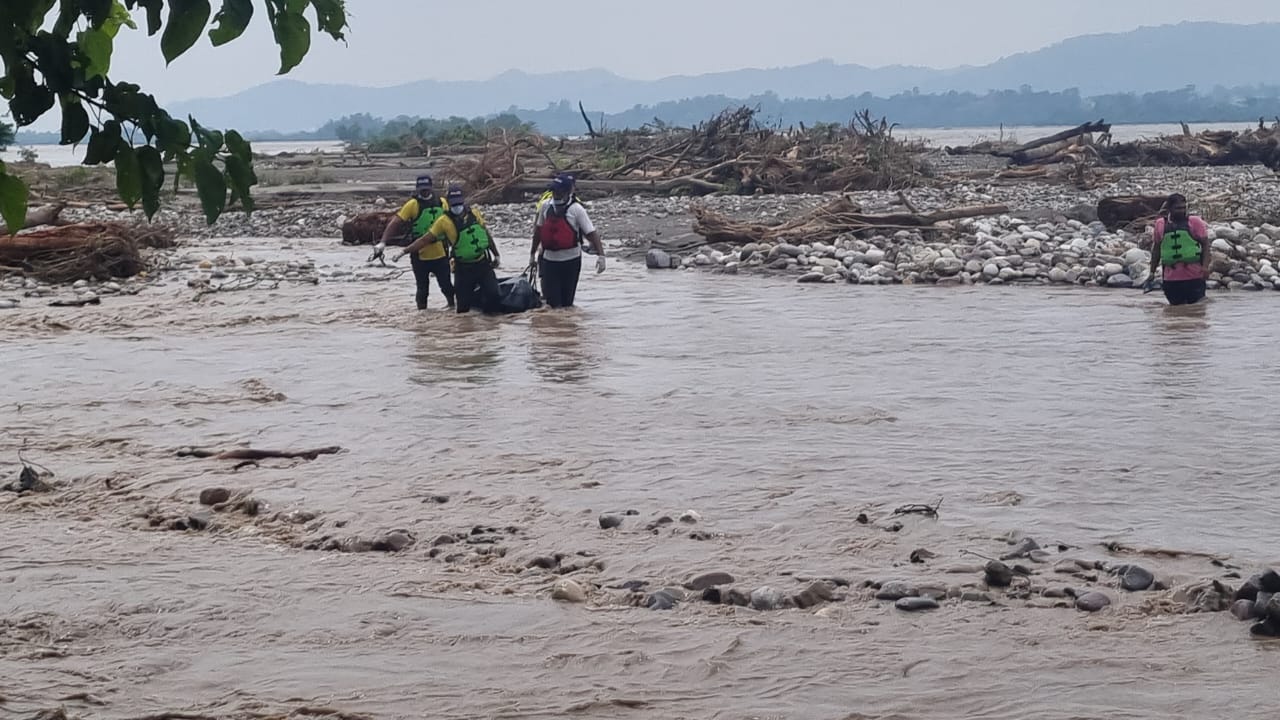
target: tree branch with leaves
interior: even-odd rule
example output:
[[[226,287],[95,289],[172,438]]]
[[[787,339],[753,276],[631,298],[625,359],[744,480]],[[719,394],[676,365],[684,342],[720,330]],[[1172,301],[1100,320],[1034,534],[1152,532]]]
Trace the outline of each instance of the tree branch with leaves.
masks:
[[[251,188],[257,184],[250,144],[235,130],[223,132],[202,127],[194,118],[175,119],[136,84],[112,81],[109,76],[114,45],[121,30],[137,31],[131,10],[144,10],[147,36],[160,35],[160,49],[167,65],[190,49],[205,33],[215,48],[239,39],[254,18],[256,6],[262,6],[280,52],[279,75],[286,74],[301,62],[310,49],[312,31],[322,32],[339,41],[346,40],[347,18],[344,0],[224,0],[215,15],[209,0],[0,0],[0,60],[3,64],[0,91],[18,128],[29,126],[58,105],[62,115],[60,144],[77,144],[88,138],[83,164],[94,165],[114,163],[118,194],[131,208],[140,203],[148,219],[160,208],[160,193],[166,181],[165,162],[175,163],[174,188],[182,177],[195,185],[207,224],[212,225],[229,205],[252,212]],[[28,187],[0,163],[0,216],[9,228],[23,228],[28,202]]]

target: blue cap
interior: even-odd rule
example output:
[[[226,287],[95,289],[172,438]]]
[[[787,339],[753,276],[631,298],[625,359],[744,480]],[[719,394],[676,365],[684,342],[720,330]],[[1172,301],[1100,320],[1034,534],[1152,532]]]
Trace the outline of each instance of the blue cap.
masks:
[[[424,175],[417,176],[415,183],[415,187],[420,189],[423,188],[433,188],[433,181],[431,175]]]
[[[573,186],[573,177],[561,173],[553,179],[547,187],[554,192],[567,192],[572,190]]]
[[[448,204],[453,205],[464,203],[465,197],[463,191],[459,186],[450,186],[445,196]]]

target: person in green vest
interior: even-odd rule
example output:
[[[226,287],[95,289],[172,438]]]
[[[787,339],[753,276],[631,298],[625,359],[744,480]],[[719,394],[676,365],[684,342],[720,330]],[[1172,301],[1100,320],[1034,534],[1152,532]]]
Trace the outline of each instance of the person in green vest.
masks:
[[[388,224],[379,243],[375,246],[374,257],[381,257],[388,240],[404,236],[408,231],[414,240],[424,237],[437,220],[447,212],[445,201],[434,192],[432,178],[428,175],[421,175],[416,179],[414,196],[403,205]],[[425,244],[411,256],[411,264],[416,282],[416,303],[419,310],[427,309],[430,286],[430,278],[433,274],[449,308],[455,307],[455,289],[452,280],[447,251],[442,242],[434,241]]]
[[[500,266],[500,252],[488,229],[479,210],[467,204],[462,189],[455,186],[449,189],[445,196],[446,212],[420,237],[393,258],[393,263],[404,255],[415,253],[430,242],[446,242],[454,265],[457,313],[465,313],[475,308],[487,313],[500,313],[498,283],[494,269]]]

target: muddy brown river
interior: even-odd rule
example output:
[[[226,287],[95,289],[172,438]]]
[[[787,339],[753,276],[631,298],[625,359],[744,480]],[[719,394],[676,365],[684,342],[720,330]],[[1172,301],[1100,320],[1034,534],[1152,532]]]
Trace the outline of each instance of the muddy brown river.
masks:
[[[1093,582],[1116,602],[1096,615],[1043,600],[943,601],[940,609],[913,615],[872,599],[866,580],[981,584],[964,566],[1007,550],[1006,533],[1022,532],[1064,556],[1144,564],[1172,588],[1280,563],[1280,525],[1276,521],[1280,376],[1274,371],[1280,294],[1214,294],[1208,306],[1175,313],[1152,294],[1060,288],[799,286],[790,280],[653,271],[616,261],[605,275],[584,275],[577,310],[492,318],[413,311],[411,282],[332,282],[193,297],[184,279],[83,309],[45,307],[35,299],[0,315],[0,455],[5,483],[18,477],[17,452],[55,472],[53,493],[0,496],[0,719],[64,708],[68,717],[685,718],[1275,718],[1280,711],[1280,644],[1258,640],[1228,614],[1175,612],[1168,591],[1123,594],[1105,574]],[[709,571],[727,571],[745,591],[766,585],[796,593],[812,578],[845,578],[841,602],[767,612],[688,600],[665,612],[631,606],[616,585],[633,579],[658,589]],[[205,531],[152,528],[150,518],[198,511],[197,495],[217,486],[267,503],[260,515],[224,510]],[[340,446],[339,454],[238,466],[237,461],[178,456],[185,447],[299,449]],[[399,553],[308,550],[317,538],[380,535],[400,528],[416,541]],[[556,571],[527,567],[532,558],[560,553],[583,568],[566,574],[592,589],[585,604],[552,601]],[[293,246],[322,267],[356,267],[368,252],[314,240]],[[206,252],[283,257],[279,242],[244,240]],[[941,502],[938,518],[891,515],[898,505]],[[599,514],[630,512],[619,529],[601,530]],[[692,511],[697,522],[648,523]],[[921,564],[907,561],[921,547],[936,556]],[[1051,585],[1053,561],[1035,569]]]

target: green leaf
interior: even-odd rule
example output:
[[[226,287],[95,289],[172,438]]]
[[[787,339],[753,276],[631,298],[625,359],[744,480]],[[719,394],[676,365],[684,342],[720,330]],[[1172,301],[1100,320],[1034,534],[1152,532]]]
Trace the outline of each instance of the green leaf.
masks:
[[[191,135],[186,123],[166,117],[157,122],[156,135],[157,144],[160,151],[172,153],[184,152],[190,147]]]
[[[221,132],[214,130],[209,130],[200,125],[193,117],[189,116],[192,131],[196,138],[201,148],[207,150],[211,155],[222,149],[224,139]]]
[[[225,136],[225,142],[227,150],[232,155],[239,156],[246,161],[251,161],[252,157],[252,152],[250,143],[245,140],[238,131],[232,130],[228,130]]]
[[[62,100],[61,107],[62,112],[61,135],[60,145],[79,144],[89,132],[90,123],[88,115],[78,97],[74,95],[65,95]]]
[[[81,12],[89,22],[90,28],[98,28],[109,19],[112,13],[113,0],[77,0]]]
[[[210,155],[198,150],[193,156],[193,162],[196,187],[206,219],[208,225],[213,225],[224,209],[226,204],[227,186],[222,172],[217,169],[212,162]]]
[[[345,40],[343,32],[347,25],[347,20],[343,0],[311,0],[311,4],[315,10],[320,30],[328,34],[335,40]]]
[[[122,26],[136,30],[137,26],[125,7],[117,0],[112,3],[111,13],[107,20],[102,26],[102,30],[114,39]]]
[[[18,126],[30,125],[52,108],[55,102],[55,95],[45,84],[36,82],[29,67],[20,66],[13,69],[11,75],[14,80],[14,91],[9,103],[10,110]]]
[[[0,163],[0,217],[7,226],[11,235],[24,227],[28,205],[28,190],[24,182],[19,178],[6,173],[2,163]]]
[[[117,155],[118,147],[124,143],[121,134],[121,127],[119,121],[109,120],[99,129],[91,129],[90,137],[82,164],[87,165],[98,165],[113,161]]]
[[[137,148],[136,153],[141,173],[141,188],[143,209],[148,219],[152,218],[159,208],[160,203],[159,196],[165,177],[163,162],[160,153],[155,147],[147,145]]]
[[[250,188],[258,182],[251,165],[238,155],[232,155],[227,157],[225,161],[226,169],[226,175],[231,191],[233,202],[238,201],[244,210],[251,213],[254,208],[254,202],[250,194]]]
[[[108,75],[113,49],[113,41],[111,36],[102,30],[92,29],[77,34],[77,46],[87,62],[84,68],[84,73],[87,78]]]
[[[299,12],[285,11],[277,14],[274,19],[273,26],[274,36],[277,44],[280,48],[281,65],[278,75],[286,74],[299,64],[308,52],[310,47],[311,33],[310,22]]]
[[[142,173],[138,157],[133,148],[122,141],[116,151],[115,162],[117,189],[121,199],[132,209],[142,197]]]
[[[169,0],[170,9],[167,22],[161,37],[161,49],[167,65],[192,47],[204,30],[211,13],[211,8],[208,0]]]
[[[221,8],[213,19],[218,26],[209,31],[210,40],[215,47],[225,44],[241,36],[253,16],[253,6],[251,0],[224,0]]]

